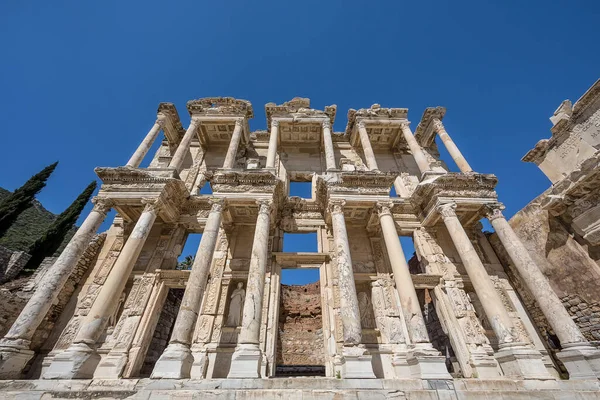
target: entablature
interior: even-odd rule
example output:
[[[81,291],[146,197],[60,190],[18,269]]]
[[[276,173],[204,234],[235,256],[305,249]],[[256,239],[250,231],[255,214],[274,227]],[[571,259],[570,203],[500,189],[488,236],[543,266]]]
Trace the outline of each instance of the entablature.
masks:
[[[421,120],[416,129],[414,133],[415,138],[422,147],[427,148],[431,146],[435,138],[435,131],[433,122],[435,119],[442,121],[446,112],[446,108],[437,106],[439,107],[430,107],[426,108],[422,116]]]

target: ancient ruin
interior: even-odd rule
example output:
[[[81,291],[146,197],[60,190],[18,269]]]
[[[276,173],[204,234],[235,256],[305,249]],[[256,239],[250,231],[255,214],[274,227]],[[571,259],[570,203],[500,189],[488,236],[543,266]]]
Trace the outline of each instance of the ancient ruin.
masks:
[[[527,396],[530,390],[554,398],[585,393],[593,397],[600,388],[600,352],[562,303],[572,301],[556,293],[537,257],[503,216],[494,174],[474,172],[444,127],[444,107],[427,108],[412,130],[407,108],[372,107],[349,111],[345,132],[332,132],[338,108],[312,109],[308,98],[295,98],[280,105],[268,103],[265,107],[269,131],[250,131],[249,120],[255,116],[250,102],[232,98],[202,98],[186,104],[192,122],[184,129],[174,104],[160,103],[155,123],[125,166],[96,168],[102,184],[93,208],[60,257],[44,269],[29,300],[0,341],[0,386],[6,393],[48,393],[59,398],[78,392],[118,397],[201,393],[203,399],[229,392],[237,397],[282,395],[321,398],[391,395],[413,398],[485,398],[487,392]],[[538,145],[526,158],[536,162],[556,181],[565,182],[546,193],[544,209],[567,216],[566,223],[593,247],[600,241],[597,196],[599,83],[584,105],[563,104],[557,112],[553,139]],[[567,130],[592,137],[587,159],[564,168],[552,156],[576,148]],[[318,268],[320,282],[303,287],[281,286],[281,270],[289,268]],[[284,233],[317,233],[318,252],[283,252]],[[110,209],[118,212],[95,254],[82,273],[80,260]],[[191,270],[175,269],[188,234],[203,234]],[[311,182],[312,196],[308,199],[288,196],[292,182]],[[139,167],[162,130],[164,138],[147,168]],[[436,136],[460,171],[452,172],[440,158]],[[399,236],[412,238],[417,258],[403,252]],[[540,335],[540,320],[560,343],[552,349],[547,336]],[[496,231],[491,239],[482,232],[481,220],[487,217]],[[62,312],[51,318],[46,315],[58,303]],[[209,185],[213,194],[200,194]],[[312,378],[284,378],[291,375]]]

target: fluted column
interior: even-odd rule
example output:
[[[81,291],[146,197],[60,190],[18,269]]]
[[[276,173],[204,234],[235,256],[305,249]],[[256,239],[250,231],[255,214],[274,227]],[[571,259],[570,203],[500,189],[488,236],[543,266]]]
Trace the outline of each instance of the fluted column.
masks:
[[[504,206],[500,204],[486,205],[486,216],[490,222],[509,256],[514,266],[538,304],[541,310],[559,339],[563,350],[557,354],[569,372],[571,379],[592,379],[600,376],[600,352],[591,346],[565,308],[546,277],[538,267],[533,259],[502,213]]]
[[[271,127],[269,143],[266,164],[266,168],[275,168],[275,162],[277,151],[278,143],[279,125],[279,121],[273,119],[271,123]]]
[[[192,337],[206,286],[220,227],[223,205],[223,199],[214,199],[192,267],[171,336],[169,344],[157,362],[152,373],[152,378],[169,378],[176,379],[189,378],[193,361],[193,357],[190,348]]]
[[[0,342],[0,379],[18,378],[22,370],[34,354],[29,349],[32,337],[50,308],[56,301],[59,294],[88,245],[112,206],[112,201],[104,198],[97,197],[92,200],[94,207],[58,258],[45,274],[37,286],[36,290],[17,318],[4,338]]]
[[[362,120],[358,122],[358,131],[361,143],[365,157],[365,159],[367,166],[370,171],[379,171],[375,156],[366,129],[364,122]]]
[[[55,357],[44,378],[49,379],[91,378],[100,358],[95,349],[96,342],[103,333],[109,318],[113,314],[133,268],[151,230],[162,203],[160,199],[147,199],[145,207],[132,232],[129,236],[121,252],[88,313],[84,318],[77,334],[71,346],[65,351]]]
[[[448,203],[437,206],[437,210],[440,214],[448,231],[461,260],[465,268],[488,319],[498,339],[499,344],[510,343],[515,340],[512,320],[504,306],[500,297],[496,291],[495,287],[465,231],[455,212],[456,203]]]
[[[192,141],[197,128],[199,124],[199,120],[196,118],[192,118],[189,126],[174,154],[169,165],[170,168],[173,168],[180,172],[184,161],[189,151],[190,145]]]
[[[413,135],[409,127],[408,123],[402,123],[401,126],[401,130],[404,138],[407,143],[416,162],[421,174],[431,169],[424,152]]]
[[[334,150],[333,146],[331,130],[331,124],[329,120],[324,120],[322,125],[323,129],[323,140],[325,153],[326,165],[326,170],[335,170],[336,166]]]
[[[128,161],[126,165],[135,168],[139,167],[139,166],[150,149],[155,141],[159,133],[164,126],[166,121],[166,117],[161,114],[157,118],[155,123],[135,152]]]
[[[465,173],[472,172],[472,169],[458,148],[452,140],[439,119],[435,118],[433,121],[433,125],[435,130],[444,144],[447,150],[457,165],[461,172]]]
[[[259,347],[260,341],[260,328],[262,321],[262,310],[266,270],[269,248],[270,216],[272,205],[272,200],[259,200],[258,205],[258,214],[252,249],[252,256],[249,268],[241,327],[237,345],[232,358],[231,366],[228,378],[260,378],[261,352]]]
[[[236,160],[236,157],[241,137],[243,129],[243,120],[239,119],[235,121],[235,126],[228,149],[224,163],[223,168],[229,169],[233,168]]]
[[[429,340],[425,323],[421,310],[420,304],[412,279],[407,261],[400,242],[389,204],[387,203],[378,203],[377,208],[383,235],[393,273],[394,280],[396,284],[396,288],[398,292],[403,313],[405,317],[411,339],[413,343],[429,343]]]

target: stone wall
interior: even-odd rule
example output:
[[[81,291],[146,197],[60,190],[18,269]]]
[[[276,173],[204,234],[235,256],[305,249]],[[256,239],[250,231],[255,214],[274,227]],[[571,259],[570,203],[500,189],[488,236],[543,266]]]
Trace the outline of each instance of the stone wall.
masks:
[[[277,365],[325,365],[325,351],[324,347],[321,303],[320,282],[310,284],[300,286],[292,285],[281,285],[281,290],[279,316],[279,326],[277,360]]]
[[[32,256],[23,251],[13,251],[0,245],[0,283],[5,283],[15,278],[22,270],[30,258]]]

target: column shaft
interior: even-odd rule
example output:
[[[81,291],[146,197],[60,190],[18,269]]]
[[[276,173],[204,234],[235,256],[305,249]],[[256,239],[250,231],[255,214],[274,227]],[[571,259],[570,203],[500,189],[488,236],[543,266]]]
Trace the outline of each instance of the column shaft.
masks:
[[[159,116],[153,126],[129,160],[126,165],[132,167],[136,168],[140,165],[147,153],[149,151],[156,139],[165,122],[165,118],[163,116]]]
[[[348,238],[343,210],[344,202],[331,203],[331,215],[335,248],[339,278],[338,282],[340,294],[340,312],[342,320],[344,345],[357,345],[361,343],[362,330],[360,322],[360,314],[350,251]]]
[[[560,340],[561,344],[576,343],[582,343],[587,341],[575,323],[550,285],[547,279],[537,266],[522,243],[508,223],[500,211],[500,209],[495,209],[487,216],[491,223],[514,265],[523,279],[536,300],[545,316]]]
[[[260,326],[262,322],[262,307],[265,281],[265,277],[268,254],[268,249],[270,225],[270,210],[271,206],[270,202],[262,201],[259,205],[259,209],[254,236],[252,251],[252,257],[250,262],[243,313],[241,329],[238,344],[253,344],[258,345],[260,341]]]
[[[425,172],[430,170],[430,166],[425,154],[415,138],[414,137],[408,125],[409,124],[402,124],[401,127],[402,133],[414,157],[421,174]]]
[[[186,156],[187,156],[193,137],[196,131],[197,126],[200,122],[196,119],[192,118],[191,122],[178,147],[169,165],[170,168],[175,168],[179,172],[181,169]]]
[[[325,153],[326,165],[326,170],[332,170],[336,169],[335,157],[332,139],[331,130],[331,124],[329,120],[323,121],[323,140]]]
[[[379,213],[380,222],[384,239],[393,273],[396,288],[399,294],[402,310],[405,317],[411,339],[413,343],[428,343],[429,340],[425,323],[422,313],[419,301],[410,273],[408,264],[404,255],[392,215],[388,206],[380,206]]]
[[[202,299],[206,286],[214,251],[218,237],[222,213],[222,203],[214,203],[207,220],[205,228],[197,251],[178,314],[174,326],[172,335],[170,339],[170,343],[180,343],[188,346],[191,344],[192,336],[197,318],[199,313]]]
[[[229,169],[233,168],[236,160],[236,157],[241,137],[242,131],[242,120],[236,120],[235,126],[229,146],[223,166],[223,168]]]
[[[358,123],[358,130],[361,143],[365,157],[368,169],[371,171],[378,171],[378,168],[376,160],[364,123],[362,121]]]
[[[452,140],[439,119],[433,119],[434,127],[449,153],[457,165],[461,172],[465,173],[474,171],[472,169],[458,148]]]
[[[266,164],[266,168],[275,168],[275,161],[277,152],[278,142],[278,131],[279,123],[277,120],[273,120],[271,124],[271,129],[269,143],[267,158]]]
[[[504,306],[501,299],[471,242],[456,215],[454,210],[456,204],[451,203],[438,206],[438,210],[442,216],[447,229],[470,279],[477,295],[480,300],[489,321],[498,339],[500,344],[514,342],[512,320]]]
[[[73,343],[84,343],[89,346],[93,346],[102,333],[110,316],[113,312],[124,289],[136,261],[150,232],[157,215],[157,206],[153,204],[148,204],[141,215],[102,287],[90,310],[83,321],[80,329]]]

